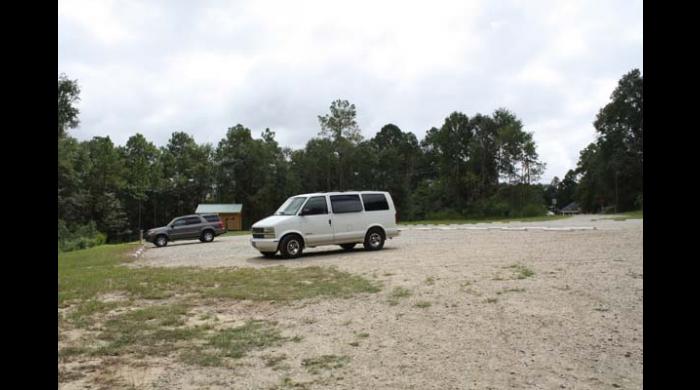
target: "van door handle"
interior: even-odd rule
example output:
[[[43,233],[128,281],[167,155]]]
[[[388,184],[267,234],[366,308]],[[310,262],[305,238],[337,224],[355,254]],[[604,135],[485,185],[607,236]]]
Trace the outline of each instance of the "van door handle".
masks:
[[[331,219],[328,220],[329,226],[331,223]]]

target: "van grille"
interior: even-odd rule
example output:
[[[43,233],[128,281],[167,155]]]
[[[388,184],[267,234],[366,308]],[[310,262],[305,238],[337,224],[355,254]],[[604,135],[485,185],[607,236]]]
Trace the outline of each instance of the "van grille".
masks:
[[[252,228],[252,234],[253,238],[264,238],[264,229],[262,228]]]

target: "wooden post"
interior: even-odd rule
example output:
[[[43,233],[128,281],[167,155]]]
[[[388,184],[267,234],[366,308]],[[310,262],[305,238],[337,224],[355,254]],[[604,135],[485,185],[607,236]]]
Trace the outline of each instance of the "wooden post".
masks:
[[[139,238],[140,244],[143,244],[143,230],[139,230]]]

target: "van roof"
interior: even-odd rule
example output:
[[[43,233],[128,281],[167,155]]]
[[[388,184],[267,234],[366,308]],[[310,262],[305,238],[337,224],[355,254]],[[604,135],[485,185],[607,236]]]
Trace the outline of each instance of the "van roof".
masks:
[[[336,191],[330,192],[322,192],[310,193],[294,195],[293,197],[298,196],[306,196],[304,197],[313,196],[333,195],[356,194],[366,194],[377,193],[388,194],[388,192],[386,191],[375,191],[365,190],[363,191],[346,191],[340,192]]]

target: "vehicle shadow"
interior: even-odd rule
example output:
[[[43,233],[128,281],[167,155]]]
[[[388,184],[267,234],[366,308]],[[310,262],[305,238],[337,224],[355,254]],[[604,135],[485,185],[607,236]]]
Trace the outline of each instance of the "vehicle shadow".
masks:
[[[246,259],[246,262],[253,264],[287,264],[291,262],[303,262],[306,260],[329,260],[338,255],[351,256],[356,256],[369,253],[375,251],[369,251],[363,248],[355,248],[355,249],[348,251],[342,249],[338,249],[322,251],[304,252],[299,258],[291,259],[284,259],[279,253],[273,258],[267,258],[262,255]],[[398,249],[394,247],[386,247],[376,252],[392,251]]]
[[[198,240],[191,241],[189,240],[184,240],[182,241],[168,242],[167,246],[164,248],[173,247],[184,246],[188,245],[192,245],[207,244],[205,245],[218,244],[223,243],[223,242],[215,240],[210,242],[202,242]],[[150,244],[153,248],[159,248],[153,244],[149,243],[146,244]]]

